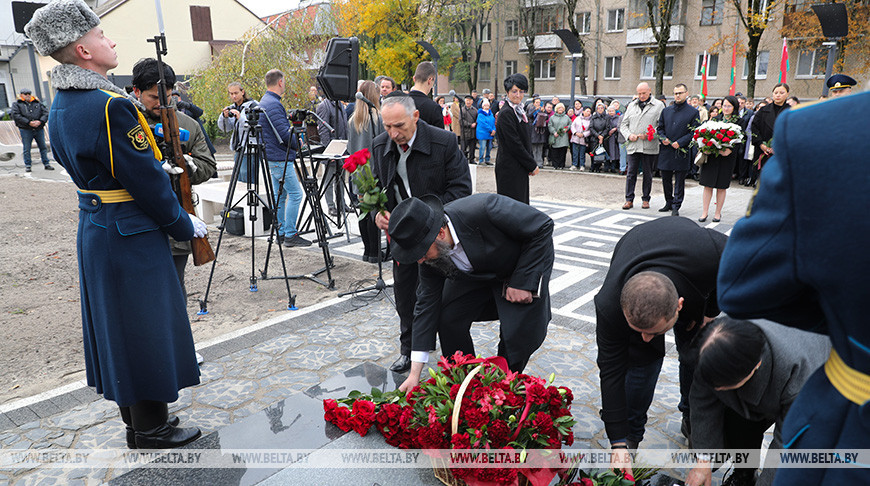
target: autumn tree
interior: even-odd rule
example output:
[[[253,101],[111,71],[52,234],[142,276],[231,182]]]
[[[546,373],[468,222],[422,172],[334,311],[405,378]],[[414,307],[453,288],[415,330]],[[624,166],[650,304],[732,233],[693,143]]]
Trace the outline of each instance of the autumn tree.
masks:
[[[484,41],[484,29],[488,29],[487,35],[491,35],[490,19],[495,0],[424,0],[425,22],[424,31],[434,42],[442,55],[443,63],[438,66],[452,70],[454,80],[465,81],[469,90],[477,89],[478,69]],[[455,48],[450,50],[451,45]]]
[[[308,88],[312,84],[314,72],[310,70],[309,57],[299,53],[312,53],[326,41],[322,37],[311,35],[310,26],[300,22],[288,22],[278,27],[266,27],[248,32],[239,43],[226,46],[210,63],[194,73],[188,81],[193,101],[204,110],[203,118],[213,123],[224,107],[230,104],[226,89],[228,83],[236,81],[241,83],[249,97],[260,100],[265,91],[264,75],[268,70],[276,68],[284,72],[286,88],[283,101],[290,107],[303,107]]]
[[[865,0],[845,0],[841,2],[845,5],[848,16],[848,35],[838,40],[837,58],[834,65],[834,72],[846,71],[854,77],[859,74],[866,73],[870,67],[870,8]],[[808,5],[805,10],[788,11],[784,14],[783,27],[780,31],[781,37],[788,38],[790,50],[797,53],[803,50],[810,50],[817,49],[825,39],[818,18]],[[849,67],[845,70],[845,62],[848,55]]]
[[[655,66],[654,70],[655,82],[655,94],[659,95],[663,94],[663,81],[666,61],[667,45],[670,38],[671,28],[675,16],[679,13],[677,9],[680,0],[643,0],[649,25],[656,44],[655,55]]]
[[[566,8],[568,28],[581,46],[581,56],[578,62],[578,71],[577,75],[580,79],[580,91],[583,96],[587,94],[586,74],[587,64],[587,55],[585,47],[584,36],[580,35],[579,29],[574,20],[575,11],[579,2],[578,0],[561,0]]]
[[[783,0],[746,0],[746,7],[741,6],[744,0],[731,0],[738,13],[740,20],[746,30],[748,38],[746,58],[747,62],[747,98],[753,98],[755,90],[755,76],[759,45],[761,37],[772,19],[772,12]]]
[[[333,5],[335,22],[340,36],[346,37],[355,36],[360,39],[360,51],[359,58],[369,71],[391,77],[400,83],[412,84],[413,73],[418,63],[426,59],[425,52],[415,41],[422,38],[421,19],[421,0],[337,0]]]
[[[525,44],[527,49],[529,89],[529,93],[535,93],[535,42],[537,35],[537,25],[542,14],[540,7],[540,0],[517,0],[516,2],[518,29],[519,36]]]

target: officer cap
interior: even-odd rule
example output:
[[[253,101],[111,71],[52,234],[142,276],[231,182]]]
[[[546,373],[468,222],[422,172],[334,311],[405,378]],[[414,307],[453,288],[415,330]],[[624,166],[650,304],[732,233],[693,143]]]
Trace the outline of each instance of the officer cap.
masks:
[[[54,0],[35,11],[31,20],[25,27],[25,32],[41,55],[48,56],[81,38],[92,29],[100,24],[99,18],[83,0]]]
[[[829,89],[834,90],[849,88],[853,87],[857,85],[857,81],[851,77],[843,74],[834,74],[826,81],[826,85]]]

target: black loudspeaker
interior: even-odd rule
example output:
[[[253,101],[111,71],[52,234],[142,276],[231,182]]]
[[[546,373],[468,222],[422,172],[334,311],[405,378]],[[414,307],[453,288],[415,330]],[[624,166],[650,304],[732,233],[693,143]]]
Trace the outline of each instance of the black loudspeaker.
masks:
[[[37,3],[29,2],[13,1],[11,4],[14,24],[15,32],[23,34],[25,25],[30,21],[35,11],[45,5],[45,3]]]
[[[355,37],[349,38],[333,38],[329,40],[326,50],[325,60],[316,77],[317,82],[329,100],[338,101],[354,101],[357,88],[359,65],[359,40]]]
[[[846,8],[844,4],[832,3],[834,4],[824,4],[814,5],[811,7],[818,17],[824,37],[829,38],[840,38],[848,36],[848,16]]]

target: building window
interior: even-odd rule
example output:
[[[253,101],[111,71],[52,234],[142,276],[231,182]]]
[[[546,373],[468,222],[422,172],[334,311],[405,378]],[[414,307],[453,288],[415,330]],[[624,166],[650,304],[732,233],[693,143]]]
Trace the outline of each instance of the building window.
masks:
[[[711,25],[722,25],[724,5],[724,0],[702,0],[702,3],[700,25],[704,26]]]
[[[505,24],[505,34],[506,38],[514,38],[518,36],[518,20],[507,20]]]
[[[480,62],[478,66],[478,82],[491,82],[491,62]]]
[[[553,59],[545,59],[543,60],[535,60],[535,78],[538,80],[556,79],[556,61]]]
[[[518,72],[518,61],[513,60],[515,61],[506,61],[505,64],[505,78],[509,76]]]
[[[605,57],[605,68],[604,79],[611,79],[615,80],[620,79],[621,75],[621,56],[614,57]]]
[[[654,79],[655,75],[655,55],[643,55],[641,62],[641,79]],[[670,79],[673,77],[674,55],[666,55],[665,59],[664,74],[663,72],[664,79]]]
[[[814,50],[804,50],[799,52],[796,77],[801,78],[817,77],[825,75],[826,69],[828,49],[816,49]]]
[[[718,54],[708,54],[707,79],[716,79],[718,72],[718,61],[719,59]],[[696,57],[695,79],[701,79],[702,75],[701,71],[703,66],[704,54],[702,53]]]
[[[759,51],[757,54],[755,74],[755,79],[766,79],[768,71],[770,51]],[[742,79],[748,79],[748,59],[744,59],[743,72]]]
[[[625,13],[625,9],[615,9],[613,10],[608,10],[607,25],[607,32],[616,32],[623,31],[624,27]]]
[[[551,33],[555,30],[562,28],[564,15],[562,9],[557,6],[549,6],[545,7],[539,7],[533,19],[530,19],[530,22],[534,22],[531,29],[537,34],[547,34]]]
[[[191,5],[189,8],[190,13],[192,33],[194,41],[212,41],[213,37],[212,26],[210,14],[210,7],[206,6],[195,6]]]
[[[480,42],[491,42],[491,23],[485,24],[480,24]]]
[[[591,12],[582,12],[575,15],[575,25],[580,35],[581,34],[589,34],[591,30]]]

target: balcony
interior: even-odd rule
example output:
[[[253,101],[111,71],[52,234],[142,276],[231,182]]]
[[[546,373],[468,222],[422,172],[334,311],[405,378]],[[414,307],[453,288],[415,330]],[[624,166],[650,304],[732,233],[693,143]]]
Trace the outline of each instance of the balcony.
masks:
[[[535,50],[536,54],[556,53],[561,52],[563,47],[561,39],[556,34],[538,34],[535,38]],[[528,52],[525,40],[521,35],[518,39],[519,52],[524,53]]]
[[[656,42],[651,28],[637,28],[633,29],[627,29],[626,34],[626,43],[629,48],[646,48],[655,47]],[[685,45],[685,25],[672,25],[670,29],[670,37],[667,44],[668,47],[681,47]]]

